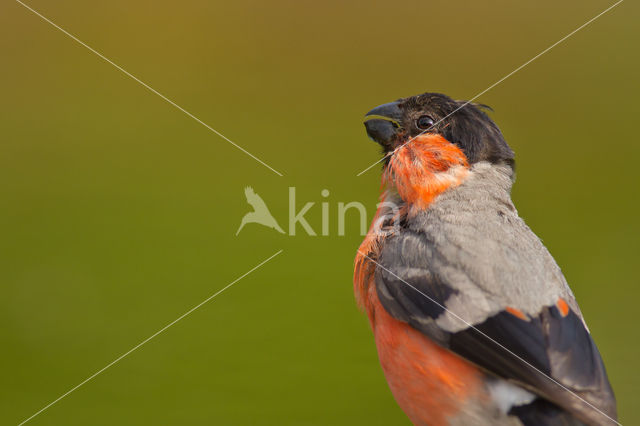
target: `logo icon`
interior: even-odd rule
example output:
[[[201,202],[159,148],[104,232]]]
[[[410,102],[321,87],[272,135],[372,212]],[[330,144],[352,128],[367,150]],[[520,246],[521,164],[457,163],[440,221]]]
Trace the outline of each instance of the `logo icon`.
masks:
[[[283,234],[285,233],[272,215],[263,199],[254,191],[252,187],[246,187],[244,192],[245,192],[246,199],[249,205],[253,207],[254,211],[248,213],[243,216],[241,223],[236,233],[236,237],[245,225],[251,223],[256,223],[274,229]]]

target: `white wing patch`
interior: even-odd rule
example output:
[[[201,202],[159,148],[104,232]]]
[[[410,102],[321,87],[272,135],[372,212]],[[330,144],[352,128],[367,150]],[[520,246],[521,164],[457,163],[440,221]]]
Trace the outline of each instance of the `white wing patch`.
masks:
[[[489,392],[495,403],[503,413],[507,414],[512,407],[529,404],[531,402],[536,398],[536,395],[518,386],[504,380],[498,379],[489,383],[488,384]]]

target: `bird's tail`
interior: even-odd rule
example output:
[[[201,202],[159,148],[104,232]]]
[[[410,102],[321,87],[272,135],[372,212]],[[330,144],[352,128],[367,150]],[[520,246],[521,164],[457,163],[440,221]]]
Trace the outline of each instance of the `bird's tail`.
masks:
[[[277,222],[276,223],[274,219],[274,229],[278,231],[279,233],[284,234],[285,234],[285,231],[283,230],[282,229]]]
[[[235,235],[237,236],[246,223],[246,214],[242,219],[241,223]]]

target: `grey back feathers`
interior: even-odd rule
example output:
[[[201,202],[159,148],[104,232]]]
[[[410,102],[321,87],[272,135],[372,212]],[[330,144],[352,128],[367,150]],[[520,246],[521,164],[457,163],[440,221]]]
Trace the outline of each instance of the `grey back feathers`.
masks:
[[[382,253],[383,264],[386,256],[394,256],[393,265],[424,269],[437,276],[456,292],[444,302],[447,308],[471,324],[478,323],[510,306],[530,315],[536,315],[543,306],[553,305],[560,297],[564,298],[575,311],[579,312],[577,304],[557,264],[543,244],[518,215],[510,197],[512,171],[509,167],[480,162],[472,167],[470,176],[458,187],[441,194],[427,209],[414,219],[407,222],[407,227],[412,233],[387,240]],[[451,332],[468,327],[448,311],[436,319],[440,327]],[[403,271],[395,271],[398,275],[403,276]]]

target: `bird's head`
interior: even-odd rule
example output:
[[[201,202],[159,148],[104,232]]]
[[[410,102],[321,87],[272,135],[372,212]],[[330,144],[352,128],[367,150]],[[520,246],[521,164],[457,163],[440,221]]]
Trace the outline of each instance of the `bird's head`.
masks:
[[[400,148],[424,135],[440,136],[461,150],[469,164],[484,161],[495,163],[502,162],[513,167],[514,154],[504,139],[498,127],[481,108],[484,106],[454,100],[445,95],[437,93],[426,93],[416,96],[400,99],[396,101],[378,106],[367,113],[364,122],[369,137],[381,145],[388,161]]]

